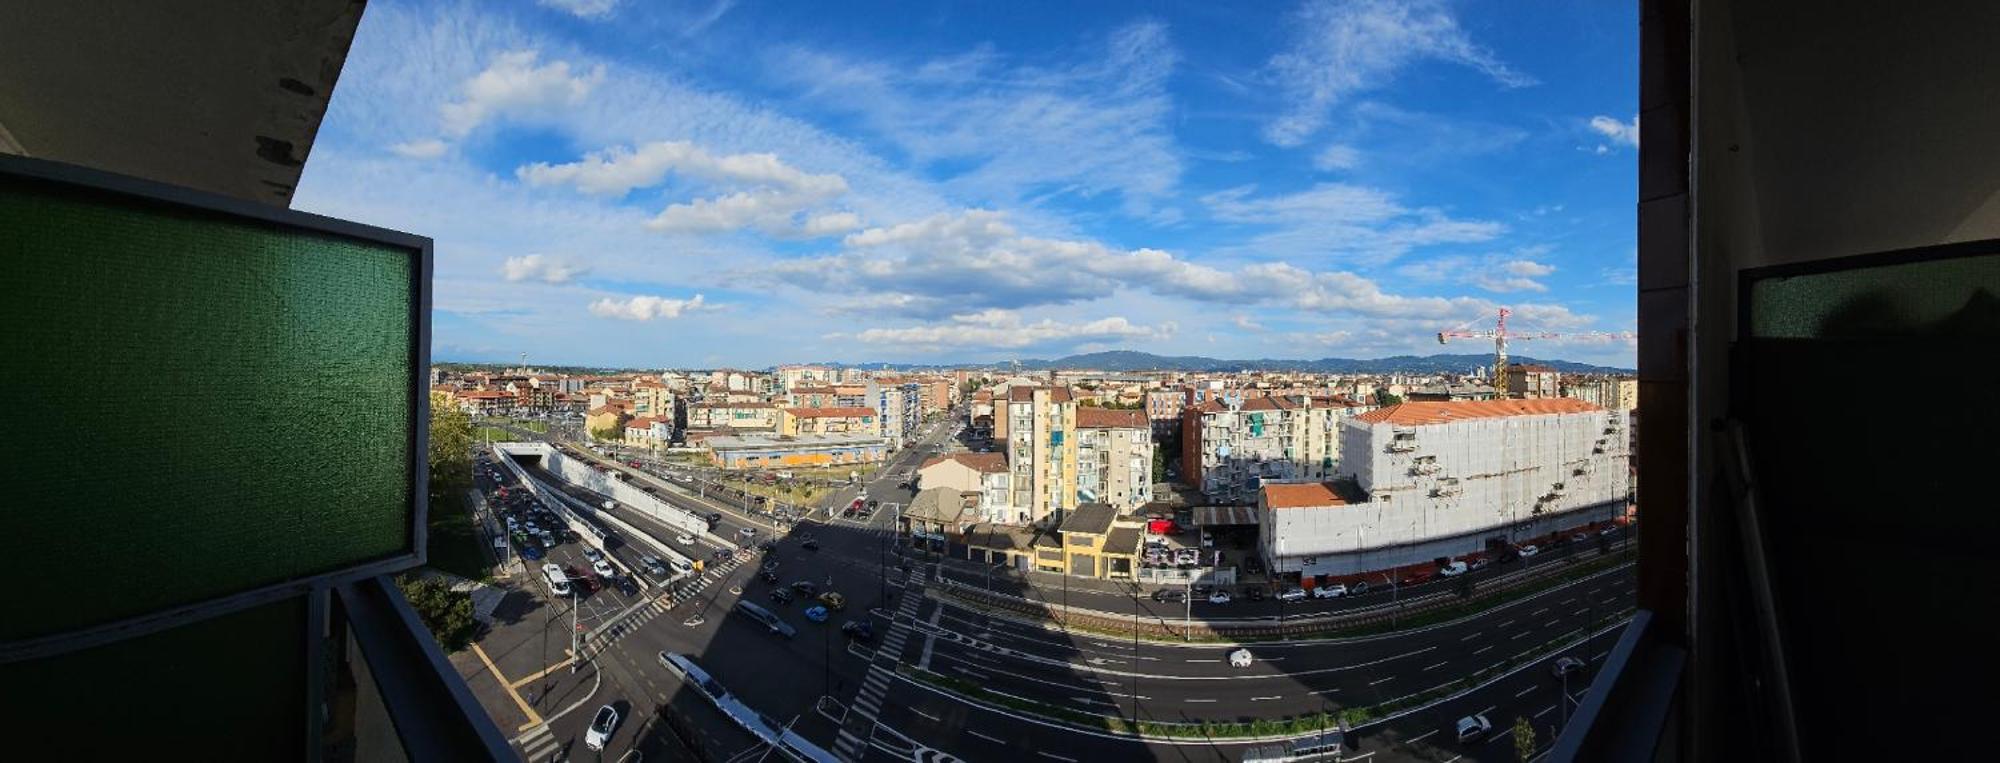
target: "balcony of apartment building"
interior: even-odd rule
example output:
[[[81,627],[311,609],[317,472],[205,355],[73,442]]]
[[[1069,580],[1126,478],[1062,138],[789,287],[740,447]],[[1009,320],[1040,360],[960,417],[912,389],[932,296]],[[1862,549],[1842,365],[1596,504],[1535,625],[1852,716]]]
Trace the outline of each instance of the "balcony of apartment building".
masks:
[[[430,240],[287,210],[364,5],[343,0],[303,0],[279,5],[74,2],[16,5],[0,25],[0,220],[11,295],[4,308],[11,337],[34,351],[9,353],[9,385],[51,402],[13,411],[30,431],[63,430],[70,447],[20,440],[7,451],[11,475],[26,494],[10,506],[10,525],[27,533],[17,563],[34,568],[0,629],[0,683],[6,687],[7,758],[22,760],[178,756],[241,760],[503,760],[517,757],[389,577],[426,562]],[[136,367],[177,392],[174,406],[117,417],[105,425],[146,432],[147,443],[73,418],[77,375],[120,378]],[[260,427],[241,407],[251,397],[288,414],[286,428]],[[511,398],[477,401],[481,412],[511,407]],[[321,475],[303,492],[297,474]]]
[[[2000,4],[1954,0],[1912,5],[1762,2],[1641,0],[1637,244],[1639,410],[1646,412],[1634,455],[1639,513],[1637,615],[1613,648],[1546,759],[1557,761],[1859,760],[1887,755],[1910,760],[1983,759],[1991,704],[1967,677],[2000,673],[1981,596],[1945,592],[1990,574],[1996,529],[1989,484],[1972,477],[1990,466],[2000,416],[1988,375],[1967,372],[1966,359],[1985,356],[2000,335],[2000,158],[1990,138],[2000,132],[2000,68],[1992,65],[1991,32],[2000,26]],[[1855,432],[1852,385],[1835,383],[1860,367],[1926,382],[1904,415],[1872,416]],[[1883,511],[1884,500],[1923,511]]]

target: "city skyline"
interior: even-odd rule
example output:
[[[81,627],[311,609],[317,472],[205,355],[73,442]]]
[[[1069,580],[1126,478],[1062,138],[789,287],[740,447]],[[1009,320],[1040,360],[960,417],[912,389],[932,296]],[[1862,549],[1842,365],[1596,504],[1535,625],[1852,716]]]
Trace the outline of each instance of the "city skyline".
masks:
[[[1189,6],[1101,5],[1027,24],[993,8],[828,16],[812,8],[555,2],[498,6],[393,2],[370,5],[296,196],[296,208],[423,233],[437,240],[435,355],[440,360],[503,360],[520,354],[577,364],[765,367],[790,360],[960,364],[1118,349],[1224,358],[1362,358],[1476,351],[1436,346],[1437,330],[1486,323],[1505,305],[1528,330],[1624,332],[1634,329],[1632,214],[1636,187],[1633,9],[1307,2],[1242,13]],[[1629,339],[1536,343],[1534,355],[1619,367],[1635,365]]]

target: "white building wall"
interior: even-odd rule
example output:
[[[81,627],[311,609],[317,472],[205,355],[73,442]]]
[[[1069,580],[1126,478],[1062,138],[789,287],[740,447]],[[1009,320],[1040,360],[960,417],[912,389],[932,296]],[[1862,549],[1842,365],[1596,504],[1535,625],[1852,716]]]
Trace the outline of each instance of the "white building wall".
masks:
[[[1480,550],[1486,537],[1504,536],[1512,540],[1620,515],[1627,496],[1629,426],[1626,411],[1599,411],[1575,414],[1494,417],[1411,427],[1368,423],[1352,419],[1344,421],[1341,473],[1352,476],[1369,498],[1365,503],[1327,508],[1264,510],[1262,543],[1266,558],[1280,571],[1321,570],[1307,574],[1354,572]],[[1390,444],[1407,441],[1409,449],[1391,451]]]

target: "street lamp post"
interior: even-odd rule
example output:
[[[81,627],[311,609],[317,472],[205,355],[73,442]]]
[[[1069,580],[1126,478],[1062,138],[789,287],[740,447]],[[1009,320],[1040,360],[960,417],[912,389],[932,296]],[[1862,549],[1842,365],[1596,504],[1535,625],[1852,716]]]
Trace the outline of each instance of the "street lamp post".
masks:
[[[572,639],[570,672],[573,674],[577,672],[581,661],[580,646],[579,639],[581,630],[578,620],[578,602],[575,585],[571,587],[572,604]]]
[[[1191,641],[1191,622],[1192,586],[1193,574],[1188,574],[1184,579],[1184,641]]]

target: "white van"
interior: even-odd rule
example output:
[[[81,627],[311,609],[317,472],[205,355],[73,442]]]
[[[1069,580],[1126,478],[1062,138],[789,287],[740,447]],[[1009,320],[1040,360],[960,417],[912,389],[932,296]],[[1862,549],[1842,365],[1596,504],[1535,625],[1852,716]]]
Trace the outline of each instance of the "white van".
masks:
[[[557,564],[549,563],[543,566],[542,570],[552,592],[559,596],[568,596],[571,592],[570,582],[563,570]]]

